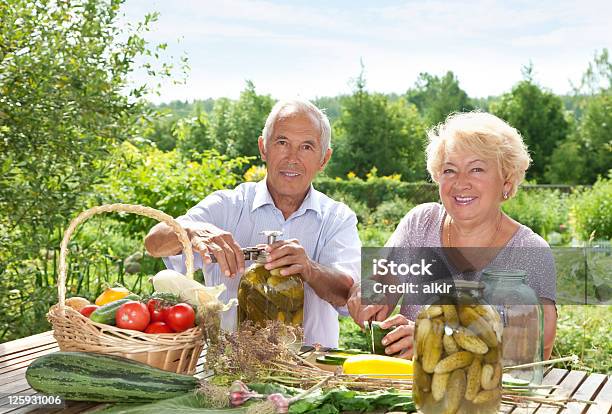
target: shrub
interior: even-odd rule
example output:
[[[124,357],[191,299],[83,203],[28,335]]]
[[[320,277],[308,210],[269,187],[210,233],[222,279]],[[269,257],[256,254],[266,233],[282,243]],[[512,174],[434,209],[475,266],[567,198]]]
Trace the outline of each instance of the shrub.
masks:
[[[262,180],[266,175],[267,171],[265,165],[252,165],[243,175],[245,181],[250,182],[258,182]]]
[[[502,204],[503,211],[515,220],[530,228],[544,238],[547,239],[550,233],[560,231],[567,227],[568,221],[568,215],[567,196],[558,190],[540,189],[527,189],[523,188],[518,191],[515,197]]]
[[[363,246],[375,247],[384,245],[395,229],[400,221],[408,211],[414,207],[412,203],[397,196],[392,199],[382,202],[377,208],[373,210],[368,207],[365,202],[357,200],[353,195],[339,191],[327,194],[336,201],[341,201],[350,207],[357,214],[358,224],[359,236]]]
[[[571,197],[570,206],[570,215],[572,226],[575,236],[583,240],[589,240],[592,234],[595,239],[612,239],[612,169],[608,179],[600,179],[589,189],[585,189],[576,193]]]
[[[243,157],[231,159],[212,150],[200,153],[194,152],[188,160],[175,150],[166,153],[148,146],[137,147],[125,141],[114,153],[111,171],[107,180],[97,187],[92,204],[100,204],[121,202],[133,204],[139,204],[159,209],[174,217],[183,214],[190,208],[214,191],[233,187],[242,179],[236,170],[248,163],[249,158]],[[151,220],[133,215],[127,215],[121,219],[130,224],[128,231],[132,234],[144,233],[151,225]]]
[[[353,196],[349,193],[337,191],[330,193],[326,193],[329,197],[336,201],[342,202],[352,209],[356,214],[359,225],[367,225],[370,221],[371,211],[368,207],[365,202],[360,201]]]
[[[332,178],[325,176],[318,177],[315,182],[315,187],[319,190],[327,194],[346,193],[352,195],[355,199],[365,203],[371,209],[375,208],[384,201],[391,200],[398,197],[415,205],[439,200],[438,192],[438,188],[436,184],[427,182],[405,182],[401,181],[399,176],[390,176],[380,177],[376,175],[376,171],[374,168],[365,180],[357,177],[349,173],[348,179]]]
[[[363,247],[377,247],[384,246],[386,242],[390,237],[392,233],[392,230],[387,230],[372,226],[364,226],[362,225],[358,226],[359,236]]]
[[[372,215],[372,222],[382,228],[393,231],[397,226],[402,218],[414,207],[414,204],[407,200],[396,196],[394,199],[382,202],[376,209]]]

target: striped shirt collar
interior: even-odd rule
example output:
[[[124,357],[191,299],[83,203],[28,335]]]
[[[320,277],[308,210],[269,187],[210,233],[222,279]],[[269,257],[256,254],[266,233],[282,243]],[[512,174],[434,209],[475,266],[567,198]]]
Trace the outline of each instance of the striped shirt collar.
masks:
[[[308,210],[314,210],[320,218],[322,216],[321,201],[322,194],[313,188],[312,183],[306,196],[298,210],[291,215],[292,218],[303,214]],[[256,183],[255,190],[251,212],[253,212],[260,207],[268,204],[276,207],[267,186],[265,177],[264,179]]]

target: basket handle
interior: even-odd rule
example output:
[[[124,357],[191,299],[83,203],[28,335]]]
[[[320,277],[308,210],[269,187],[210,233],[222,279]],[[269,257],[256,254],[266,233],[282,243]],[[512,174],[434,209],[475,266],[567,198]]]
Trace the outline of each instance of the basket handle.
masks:
[[[108,212],[127,212],[152,218],[164,223],[171,227],[182,245],[185,256],[187,277],[193,280],[194,260],[192,246],[185,229],[169,215],[156,209],[140,205],[122,204],[118,203],[98,206],[87,210],[79,214],[76,218],[72,220],[69,226],[64,233],[60,249],[58,289],[58,296],[60,308],[63,311],[65,303],[66,288],[67,265],[66,261],[68,250],[68,244],[77,226],[97,214]]]

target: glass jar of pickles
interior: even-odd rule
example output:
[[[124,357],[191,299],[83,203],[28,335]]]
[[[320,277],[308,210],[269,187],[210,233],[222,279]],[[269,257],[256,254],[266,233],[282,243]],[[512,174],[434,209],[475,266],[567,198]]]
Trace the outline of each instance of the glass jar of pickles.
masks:
[[[503,366],[513,366],[543,361],[543,334],[544,326],[542,306],[534,290],[525,283],[526,272],[521,270],[499,270],[485,269],[483,273],[483,281],[485,285],[484,296],[488,302],[497,307],[502,317],[503,327]],[[527,381],[533,384],[541,384],[543,377],[543,365],[538,365],[522,369],[513,370],[508,373],[511,377]]]
[[[436,298],[432,303],[421,308],[415,323],[415,330],[413,398],[418,409],[424,414],[437,414],[474,413],[485,414],[498,412],[501,400],[502,354],[502,326],[500,317],[496,309],[483,299],[484,283],[468,281],[455,281],[455,294]]]
[[[250,266],[242,277],[238,290],[238,324],[248,320],[260,325],[269,320],[277,320],[290,325],[301,326],[303,321],[304,285],[300,275],[283,276],[279,273],[282,268],[268,270],[264,268],[268,254],[264,249],[259,249],[254,256],[254,263]],[[268,244],[272,244],[281,233],[276,231],[263,232],[268,238]]]

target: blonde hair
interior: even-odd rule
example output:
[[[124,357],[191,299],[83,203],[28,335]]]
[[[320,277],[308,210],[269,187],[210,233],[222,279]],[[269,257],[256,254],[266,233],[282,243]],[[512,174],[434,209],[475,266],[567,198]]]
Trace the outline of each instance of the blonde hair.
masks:
[[[511,189],[508,193],[509,198],[516,194],[519,185],[524,179],[525,173],[531,162],[528,150],[519,132],[514,128],[499,118],[491,114],[483,112],[467,112],[450,114],[445,121],[429,130],[427,134],[429,143],[426,150],[427,158],[427,169],[433,180],[437,183],[442,171],[443,165],[448,154],[456,151],[473,153],[486,159],[496,161],[499,172],[504,181],[511,183]]]

